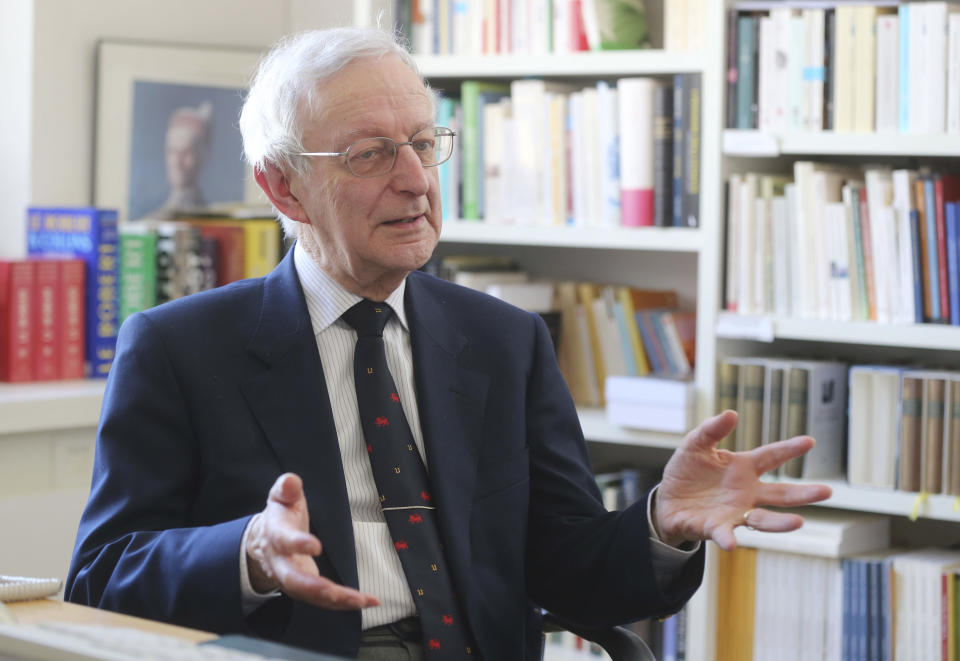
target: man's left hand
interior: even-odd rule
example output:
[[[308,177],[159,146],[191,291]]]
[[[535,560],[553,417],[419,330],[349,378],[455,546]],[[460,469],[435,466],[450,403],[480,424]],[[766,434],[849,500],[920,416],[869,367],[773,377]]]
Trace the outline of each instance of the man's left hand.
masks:
[[[808,484],[764,483],[759,479],[762,474],[776,468],[792,458],[801,456],[814,446],[814,439],[808,436],[799,436],[788,440],[771,443],[749,451],[739,452],[717,449],[716,445],[736,428],[737,413],[729,410],[706,420],[688,434],[665,467],[662,481],[656,495],[654,520],[662,540],[674,546],[686,541],[711,539],[725,550],[732,550],[736,545],[733,529],[738,525],[748,525],[759,530],[781,532],[797,529],[803,524],[800,515],[761,509],[760,506],[794,507],[821,501],[830,497],[831,491],[827,485]]]

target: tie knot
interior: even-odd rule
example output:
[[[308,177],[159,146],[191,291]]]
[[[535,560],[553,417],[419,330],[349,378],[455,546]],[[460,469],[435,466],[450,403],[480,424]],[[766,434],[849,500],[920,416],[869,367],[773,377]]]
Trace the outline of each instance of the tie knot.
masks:
[[[341,316],[350,326],[356,330],[359,336],[382,336],[383,330],[392,313],[389,304],[363,299],[345,312]]]

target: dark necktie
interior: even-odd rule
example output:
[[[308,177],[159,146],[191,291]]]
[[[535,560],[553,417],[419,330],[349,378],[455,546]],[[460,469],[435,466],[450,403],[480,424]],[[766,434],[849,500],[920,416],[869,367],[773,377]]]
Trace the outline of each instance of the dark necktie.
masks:
[[[374,478],[380,494],[381,507],[418,611],[423,635],[424,653],[427,659],[446,659],[475,658],[464,618],[457,602],[443,552],[427,474],[406,420],[394,382],[388,369],[382,332],[392,312],[387,303],[377,303],[364,299],[343,314],[343,319],[358,332],[354,361],[354,372],[360,419]]]

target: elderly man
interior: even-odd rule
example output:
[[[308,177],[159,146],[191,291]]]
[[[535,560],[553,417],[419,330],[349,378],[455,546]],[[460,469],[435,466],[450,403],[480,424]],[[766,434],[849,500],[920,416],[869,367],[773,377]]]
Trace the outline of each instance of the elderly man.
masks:
[[[762,484],[757,476],[808,450],[814,441],[804,436],[740,454],[715,449],[737,422],[733,411],[709,419],[685,437],[654,492],[623,512],[605,512],[591,474],[576,411],[557,367],[549,334],[539,317],[416,271],[430,256],[440,236],[441,210],[436,166],[452,152],[453,132],[434,125],[434,99],[406,52],[387,34],[374,30],[338,29],[302,34],[278,44],[260,66],[242,114],[241,128],[254,175],[298,243],[272,274],[187,298],[133,316],[123,327],[103,406],[91,497],[82,520],[65,594],[74,601],[217,632],[245,632],[319,650],[365,658],[435,658],[530,659],[539,655],[540,607],[585,625],[619,623],[676,612],[697,588],[703,571],[701,539],[731,549],[735,525],[785,531],[801,525],[799,517],[758,508],[809,503],[829,496],[826,486]]]

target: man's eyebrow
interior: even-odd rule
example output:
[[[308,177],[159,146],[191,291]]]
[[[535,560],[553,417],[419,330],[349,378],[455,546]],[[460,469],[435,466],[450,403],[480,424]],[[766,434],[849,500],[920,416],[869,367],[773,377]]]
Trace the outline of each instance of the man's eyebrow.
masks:
[[[358,139],[374,137],[390,137],[385,134],[389,133],[381,128],[351,128],[337,133],[334,138],[334,144],[339,148],[345,148],[354,141]],[[434,125],[434,120],[430,119],[416,124],[408,136],[405,136],[407,139],[417,133]]]

